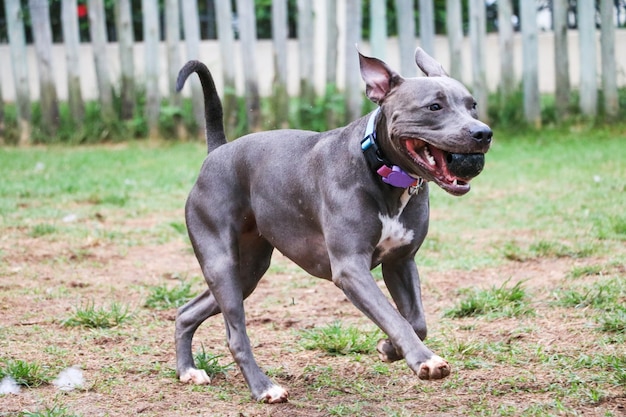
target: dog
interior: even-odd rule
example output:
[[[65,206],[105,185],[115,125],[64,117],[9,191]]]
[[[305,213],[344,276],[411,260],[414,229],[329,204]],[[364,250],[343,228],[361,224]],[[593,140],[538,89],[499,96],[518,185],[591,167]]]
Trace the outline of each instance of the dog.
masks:
[[[230,351],[255,400],[270,403],[287,402],[288,391],[270,380],[256,363],[246,331],[244,300],[252,293],[269,266],[275,248],[312,275],[331,281],[344,292],[347,298],[388,336],[376,345],[382,361],[404,360],[422,381],[442,379],[452,372],[449,363],[424,346],[427,330],[415,256],[426,236],[429,222],[429,181],[457,197],[470,191],[470,180],[480,173],[493,136],[490,128],[477,119],[476,101],[461,83],[449,77],[438,62],[418,47],[414,59],[426,77],[403,78],[381,60],[359,54],[361,75],[366,85],[366,96],[378,106],[377,110],[343,127],[322,133],[302,130],[277,130],[250,134],[228,143],[224,134],[222,107],[211,74],[203,63],[191,60],[180,70],[176,87],[180,91],[189,75],[197,72],[203,88],[205,108],[207,155],[186,203],[185,216],[190,240],[209,288],[178,310],[175,324],[176,368],[179,381],[203,385],[211,382],[207,374],[194,366],[191,341],[197,328],[205,319],[222,312]],[[379,264],[395,307],[378,287],[370,271]]]

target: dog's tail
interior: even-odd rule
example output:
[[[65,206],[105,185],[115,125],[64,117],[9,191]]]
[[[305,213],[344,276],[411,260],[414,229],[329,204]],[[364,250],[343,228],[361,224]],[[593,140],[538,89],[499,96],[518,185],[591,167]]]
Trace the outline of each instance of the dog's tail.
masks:
[[[196,60],[192,60],[187,62],[179,72],[176,84],[176,91],[181,91],[187,78],[194,72],[198,74],[202,87],[204,99],[205,127],[205,134],[208,151],[209,152],[226,143],[226,139],[223,121],[223,112],[222,105],[216,90],[212,75],[206,65]]]

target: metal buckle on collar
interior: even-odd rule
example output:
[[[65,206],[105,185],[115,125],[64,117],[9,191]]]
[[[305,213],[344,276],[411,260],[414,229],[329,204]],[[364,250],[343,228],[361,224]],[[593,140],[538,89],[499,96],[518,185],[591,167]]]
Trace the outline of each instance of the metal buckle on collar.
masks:
[[[375,133],[371,133],[364,138],[361,142],[361,148],[368,163],[374,170],[378,170],[381,166],[385,165],[380,153],[378,146],[375,140]]]

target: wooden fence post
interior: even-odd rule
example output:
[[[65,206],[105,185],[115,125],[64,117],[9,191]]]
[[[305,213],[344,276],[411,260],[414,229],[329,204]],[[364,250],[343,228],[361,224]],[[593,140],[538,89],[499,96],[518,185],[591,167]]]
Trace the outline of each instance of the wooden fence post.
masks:
[[[227,137],[232,137],[236,131],[238,116],[238,106],[235,79],[235,54],[234,37],[232,23],[233,17],[231,5],[231,1],[215,1],[216,15],[216,20],[217,26],[224,83],[224,89],[222,102],[225,121],[225,128]]]
[[[513,25],[511,20],[512,14],[512,5],[511,0],[499,0],[497,4],[498,6],[498,32],[500,59],[500,107],[503,108],[503,104],[507,102],[512,96],[516,88],[516,80],[514,68],[513,39]]]
[[[557,120],[562,120],[567,117],[570,100],[570,85],[568,41],[567,37],[568,27],[567,23],[568,5],[567,0],[553,0],[553,7],[554,40],[555,63],[555,107]]]
[[[4,136],[5,124],[4,99],[2,89],[2,84],[0,81],[0,145],[4,145],[5,143]]]
[[[49,8],[47,0],[29,0],[29,6],[31,17],[33,35],[36,53],[40,88],[40,103],[42,115],[42,121],[41,130],[47,134],[55,134],[59,124],[59,114],[58,99],[54,77],[55,72],[52,66],[52,56],[51,52],[52,44],[52,33],[51,29]]]
[[[411,77],[418,73],[415,63],[415,22],[413,17],[414,11],[414,0],[395,0],[398,30],[398,38],[400,58],[400,75],[407,77]]]
[[[473,86],[473,94],[478,104],[478,116],[483,122],[488,122],[488,94],[486,78],[485,53],[486,23],[486,12],[484,0],[470,0],[469,5],[469,12],[470,16],[469,27],[471,48],[472,60]]]
[[[121,76],[120,96],[121,102],[121,108],[120,115],[123,120],[127,120],[132,118],[135,110],[135,100],[136,94],[135,90],[134,57],[134,37],[131,6],[131,0],[116,0],[116,13],[115,13],[118,42]]]
[[[272,128],[284,128],[288,127],[289,96],[287,90],[287,40],[288,36],[287,29],[288,22],[287,7],[287,0],[274,0],[272,3],[272,29],[275,76],[274,81],[272,101],[273,101]]]
[[[385,54],[387,37],[386,8],[385,0],[370,0],[370,42],[372,54],[375,57],[384,61],[386,58]]]
[[[104,4],[103,0],[88,0],[88,5],[89,27],[93,51],[102,117],[107,122],[112,122],[115,117],[115,113],[113,101],[113,92],[108,65],[109,65],[107,54],[107,39]]]
[[[580,108],[583,114],[592,119],[596,117],[597,113],[597,104],[596,55],[596,49],[595,4],[594,0],[577,0],[577,9],[578,29],[580,45]]]
[[[165,0],[164,8],[165,20],[165,28],[168,81],[168,91],[169,105],[180,109],[182,102],[182,97],[176,90],[176,84],[178,72],[182,66],[182,62],[180,50],[181,38],[181,17],[179,0]],[[176,138],[187,139],[187,134],[180,112],[174,115],[175,131]]]
[[[19,0],[5,0],[5,9],[6,15],[8,36],[10,44],[10,53],[12,65],[12,71],[16,91],[17,113],[20,135],[18,143],[21,146],[27,145],[30,140],[31,122],[31,110],[28,68],[26,52],[26,45],[23,20],[23,14]]]
[[[355,45],[358,45],[361,39],[361,27],[362,17],[361,0],[346,0],[346,32],[344,49],[345,59],[345,74],[346,114],[346,122],[354,120],[361,116],[362,108],[362,93],[358,54],[356,52]]]
[[[77,11],[77,0],[63,0],[61,14],[62,22],[63,38],[66,51],[68,94],[68,101],[71,117],[74,123],[81,124],[85,112],[80,81],[80,40]]]
[[[462,82],[463,77],[462,72],[462,46],[463,38],[462,15],[461,0],[446,0],[446,11],[447,15],[446,26],[449,47],[450,61],[450,67],[449,69],[451,77],[456,79]]]
[[[602,87],[604,102],[604,110],[605,114],[609,119],[613,119],[617,117],[619,110],[619,103],[618,99],[615,54],[615,29],[613,20],[614,8],[614,4],[613,0],[601,0],[601,37]]]
[[[256,67],[256,55],[255,51],[256,43],[256,20],[253,0],[236,0],[239,21],[239,30],[242,58],[246,107],[248,119],[248,129],[253,132],[260,130],[260,101],[258,85],[258,79]]]
[[[142,0],[143,28],[145,63],[144,76],[145,80],[146,94],[145,115],[147,120],[149,131],[149,138],[155,138],[158,136],[158,128],[160,108],[160,96],[158,80],[160,71],[159,64],[159,25],[158,4],[158,0]]]
[[[337,91],[337,66],[338,46],[337,7],[335,0],[326,0],[325,4],[326,10],[326,20],[325,24],[326,30],[326,69],[325,74],[326,78],[326,97],[332,99]],[[337,114],[332,107],[328,107],[326,111],[326,120],[327,128],[331,128],[337,126],[341,119]]]
[[[419,33],[420,41],[422,49],[430,55],[434,57],[436,53],[434,45],[435,34],[434,15],[434,9],[433,0],[419,0],[419,18],[420,24]]]
[[[298,56],[300,80],[299,115],[300,125],[309,128],[312,117],[312,109],[315,104],[314,71],[314,46],[313,42],[314,36],[313,13],[311,0],[297,0],[298,16]]]
[[[200,32],[199,23],[198,5],[196,1],[180,0],[182,8],[184,33],[187,56],[187,60],[195,60],[199,59]],[[192,82],[190,86],[192,97],[192,102],[195,121],[199,131],[204,131],[205,122],[204,113],[204,101],[201,86],[199,82]],[[216,5],[226,4],[230,7],[230,1],[216,1]],[[222,43],[220,38],[220,48]],[[222,61],[225,66],[226,62]]]
[[[176,90],[176,83],[178,72],[182,66],[182,62],[180,52],[180,6],[178,0],[165,0],[165,28],[168,81],[169,100],[172,105],[180,105],[181,101],[180,96]]]
[[[522,32],[523,74],[524,112],[526,120],[528,124],[537,128],[541,128],[541,107],[538,83],[538,48],[537,33],[538,29],[536,15],[537,14],[535,2],[525,1],[520,4],[520,16]]]

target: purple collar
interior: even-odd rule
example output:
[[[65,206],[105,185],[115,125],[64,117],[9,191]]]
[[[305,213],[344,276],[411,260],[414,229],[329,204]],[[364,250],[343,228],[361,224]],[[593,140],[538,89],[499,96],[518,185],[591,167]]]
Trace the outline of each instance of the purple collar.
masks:
[[[376,141],[375,119],[380,110],[379,106],[371,115],[368,121],[364,139],[361,142],[361,148],[369,164],[381,177],[382,181],[392,186],[400,188],[419,187],[423,181],[422,177],[417,179],[413,177],[396,165],[391,164],[383,155]]]

